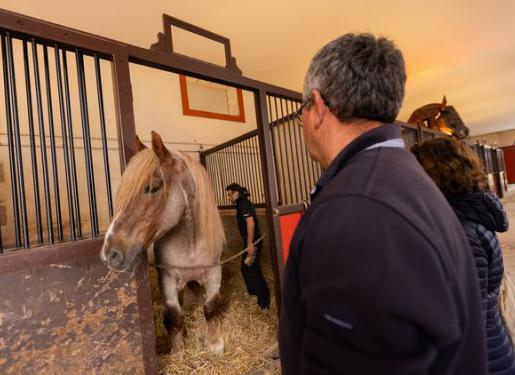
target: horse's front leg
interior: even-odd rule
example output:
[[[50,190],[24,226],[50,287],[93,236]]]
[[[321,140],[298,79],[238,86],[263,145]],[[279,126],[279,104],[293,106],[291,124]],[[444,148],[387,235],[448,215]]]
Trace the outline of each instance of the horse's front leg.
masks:
[[[184,285],[179,285],[176,278],[169,274],[166,272],[160,272],[160,284],[163,295],[165,299],[166,310],[164,316],[164,324],[168,332],[170,341],[170,349],[172,353],[177,353],[183,351],[184,349],[183,331],[185,318],[180,305],[178,295]]]
[[[222,333],[222,316],[220,306],[220,296],[219,291],[221,283],[222,273],[221,266],[217,266],[208,271],[202,280],[202,284],[205,290],[205,294],[204,315],[207,322],[206,333],[205,333],[207,345],[210,352],[220,355],[223,354],[224,348],[224,339]]]

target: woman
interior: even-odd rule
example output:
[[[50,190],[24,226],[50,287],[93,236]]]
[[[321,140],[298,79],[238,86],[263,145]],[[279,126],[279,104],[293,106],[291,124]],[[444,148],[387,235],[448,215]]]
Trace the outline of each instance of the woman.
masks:
[[[475,257],[479,279],[485,323],[489,369],[489,374],[515,374],[515,357],[509,334],[503,323],[497,304],[499,297],[500,286],[504,271],[502,253],[495,232],[505,232],[508,228],[508,221],[501,202],[494,193],[484,189],[485,175],[482,169],[478,158],[471,148],[460,142],[453,139],[437,138],[412,147],[412,151],[428,174],[435,182],[448,200],[462,224]]]
[[[243,246],[247,249],[247,253],[243,254],[241,260],[241,270],[247,290],[250,295],[256,295],[258,298],[258,305],[263,309],[268,309],[270,304],[270,297],[268,288],[260,267],[260,257],[262,250],[262,241],[255,245],[254,244],[261,236],[257,219],[255,208],[249,199],[250,195],[245,187],[243,187],[236,183],[232,183],[226,187],[226,191],[228,200],[236,205],[237,211],[236,215],[238,228],[243,240]]]

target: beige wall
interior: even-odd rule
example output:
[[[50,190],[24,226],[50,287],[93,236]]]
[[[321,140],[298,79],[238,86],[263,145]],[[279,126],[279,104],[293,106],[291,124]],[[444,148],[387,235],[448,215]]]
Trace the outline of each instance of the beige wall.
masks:
[[[473,137],[470,138],[471,142],[476,143],[477,141],[490,145],[494,145],[498,147],[510,146],[515,144],[515,128],[514,130],[485,134]]]

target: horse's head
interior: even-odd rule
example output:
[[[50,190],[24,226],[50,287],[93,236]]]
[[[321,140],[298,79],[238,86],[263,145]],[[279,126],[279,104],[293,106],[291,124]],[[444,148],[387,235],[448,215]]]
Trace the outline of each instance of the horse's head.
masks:
[[[140,254],[153,242],[160,238],[178,224],[189,206],[188,202],[190,197],[194,192],[193,182],[184,163],[167,149],[158,133],[152,131],[152,149],[148,149],[137,137],[136,142],[138,151],[132,158],[123,173],[115,201],[115,214],[106,233],[100,256],[104,263],[112,269],[119,271],[129,271],[134,270],[140,260]]]

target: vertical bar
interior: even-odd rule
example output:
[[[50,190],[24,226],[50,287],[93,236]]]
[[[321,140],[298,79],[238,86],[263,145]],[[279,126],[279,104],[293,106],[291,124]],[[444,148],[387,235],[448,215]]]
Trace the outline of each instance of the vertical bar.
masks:
[[[281,166],[281,171],[283,192],[283,196],[280,200],[282,205],[286,205],[288,201],[286,191],[286,171],[284,167],[283,160],[282,144],[280,132],[279,114],[277,104],[277,97],[274,96],[275,115],[276,119],[275,121],[277,128],[277,134],[279,149],[279,155]],[[286,143],[284,143],[285,149],[285,156],[286,154]],[[284,133],[284,126],[283,131]]]
[[[88,110],[83,57],[83,54],[78,50],[76,50],[75,53],[77,68],[78,81],[80,105],[82,124],[82,130],[85,155],[85,161],[87,180],[89,203],[92,237],[97,237],[98,233],[98,226],[96,204],[96,198],[94,178],[94,173],[92,159],[91,143]]]
[[[225,162],[224,157],[223,150],[219,150],[214,153],[214,155],[216,155],[218,165],[217,167],[219,170],[220,179],[223,191],[223,197],[222,201],[226,206],[229,202],[227,200],[225,192],[225,188],[228,184],[229,182],[225,179],[228,175],[227,166]]]
[[[259,176],[258,178],[259,172],[259,159],[258,161],[259,156],[257,154],[258,150],[256,146],[257,146],[255,142],[255,138],[251,138],[250,140],[251,146],[251,162],[252,174],[257,176],[256,177],[256,189],[257,191],[261,190],[261,186],[259,184]]]
[[[273,170],[273,160],[267,156],[273,152],[270,133],[269,124],[266,111],[266,92],[261,89],[254,95],[255,99],[256,117],[258,128],[262,172],[265,189],[265,200],[269,233],[269,238],[270,252],[275,279],[275,292],[277,308],[279,313],[281,309],[281,295],[282,275],[283,259],[282,259],[280,230],[279,223],[279,218],[276,214],[277,200],[277,195]]]
[[[298,129],[299,133],[299,147],[301,151],[302,166],[303,180],[303,186],[304,184],[306,194],[305,195],[305,199],[309,201],[309,193],[311,188],[309,185],[308,178],[309,172],[306,164],[306,154],[305,145],[303,139],[303,133],[301,129]],[[299,109],[299,102],[295,102],[295,114]]]
[[[288,113],[288,122],[290,130],[293,132],[293,143],[295,147],[295,153],[293,161],[295,162],[294,172],[293,177],[298,188],[300,199],[298,199],[296,203],[299,203],[305,196],[303,189],[303,185],[301,182],[302,178],[300,173],[294,173],[300,169],[299,155],[298,144],[299,140],[297,127],[295,123],[292,100],[289,98],[286,102],[286,110]]]
[[[6,120],[8,147],[11,180],[11,190],[13,205],[14,223],[15,239],[16,247],[21,247],[20,218],[18,195],[18,187],[17,180],[15,147],[14,143],[13,134],[11,113],[9,75],[7,60],[6,43],[6,36],[1,34],[2,61],[3,65],[4,93],[6,111]]]
[[[28,115],[29,138],[33,179],[34,198],[35,206],[37,233],[38,243],[43,244],[43,235],[42,224],[41,207],[39,185],[39,180],[37,156],[35,141],[34,121],[33,114],[32,95],[29,63],[27,42],[23,39],[23,50],[24,68],[26,88],[26,95]]]
[[[44,61],[44,67],[46,87],[47,108],[48,114],[48,119],[51,153],[51,159],[53,175],[54,193],[56,217],[56,221],[59,241],[63,241],[63,235],[61,214],[61,210],[59,186],[59,182],[57,164],[56,149],[54,128],[53,109],[51,90],[49,68],[47,45],[43,45]]]
[[[281,188],[279,175],[278,162],[278,156],[276,148],[275,131],[274,127],[272,122],[270,122],[269,127],[271,131],[272,146],[273,152],[274,166],[275,176],[278,193],[279,205],[282,203],[280,203],[281,197]],[[269,96],[267,96],[267,100],[269,117],[270,119],[272,116],[272,110],[271,101]]]
[[[30,242],[28,228],[26,200],[24,177],[20,128],[18,112],[18,107],[14,61],[12,39],[11,35],[8,33],[6,34],[7,42],[8,68],[10,76],[10,82],[13,126],[15,141],[17,172],[19,190],[19,194],[21,214],[21,221],[23,233],[23,245],[26,250],[30,247]]]
[[[251,176],[248,172],[248,165],[246,165],[245,160],[245,151],[243,145],[245,141],[244,139],[243,141],[242,141],[238,143],[239,157],[239,163],[241,167],[241,170],[245,180],[247,181],[247,185],[249,185],[253,191],[254,188],[252,183]]]
[[[246,166],[247,173],[255,191],[258,191],[257,181],[257,177],[255,173],[253,172],[250,151],[251,149],[249,145],[252,138],[249,138],[244,141],[242,146],[244,149],[244,163]]]
[[[77,170],[76,163],[75,153],[74,136],[72,119],[71,104],[69,83],[68,68],[66,50],[62,49],[62,54],[63,62],[64,82],[67,120],[69,140],[71,169],[71,175],[73,194],[75,211],[74,211],[76,227],[76,233],[78,238],[82,238],[82,227],[80,209],[77,175],[76,170]]]
[[[47,220],[47,227],[49,240],[49,244],[53,244],[54,242],[53,224],[51,208],[51,203],[48,174],[48,165],[46,149],[46,140],[43,113],[42,97],[38,54],[36,41],[32,38],[32,51],[34,75],[36,94],[39,129],[42,165],[43,181],[44,185],[45,205]]]
[[[280,98],[280,103],[281,121],[283,125],[283,128],[285,140],[285,148],[287,148],[287,134],[288,134],[289,143],[290,149],[289,147],[290,154],[293,153],[293,149],[291,140],[291,136],[290,129],[287,129],[287,125],[285,121],[285,118],[283,106],[283,100],[284,99]],[[289,188],[291,192],[291,199],[289,202],[289,204],[297,203],[294,200],[298,201],[298,194],[294,183],[292,187],[292,179],[293,171],[290,171],[290,163],[288,159],[286,159],[286,163],[288,172],[288,176]],[[287,154],[284,156],[288,157],[289,155]],[[293,161],[292,163],[292,170],[293,168]]]
[[[70,166],[70,162],[67,130],[66,125],[66,120],[63,90],[63,82],[59,49],[57,43],[54,47],[56,68],[60,115],[61,122],[62,142],[65,165],[65,173],[67,194],[70,229],[70,238],[73,242],[76,239],[75,234],[75,219],[72,188],[72,182]]]
[[[106,185],[108,204],[109,214],[109,218],[112,219],[113,213],[112,193],[111,186],[110,168],[108,150],[105,119],[104,104],[102,84],[102,77],[101,73],[99,57],[95,54],[95,69],[96,75],[97,89],[99,108],[100,120],[102,143],[103,152],[104,158],[104,162]]]
[[[219,205],[225,205],[225,183],[222,178],[224,174],[222,172],[222,167],[220,159],[220,153],[217,151],[211,155],[214,162],[214,168],[216,169],[218,178],[219,179],[219,183],[221,187],[221,195]]]
[[[260,158],[261,154],[260,147],[260,142],[257,137],[253,138],[254,146],[254,147],[256,151],[255,157],[256,163],[255,161],[256,174],[262,177],[258,179],[259,184],[262,191],[265,192],[264,180],[264,176],[262,172],[262,166]]]

